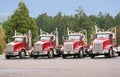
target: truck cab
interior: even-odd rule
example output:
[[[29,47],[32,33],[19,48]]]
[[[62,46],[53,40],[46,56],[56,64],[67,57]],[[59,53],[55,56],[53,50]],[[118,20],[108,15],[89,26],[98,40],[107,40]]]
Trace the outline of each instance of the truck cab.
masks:
[[[60,51],[58,47],[57,48],[58,44],[58,37],[57,28],[53,34],[53,32],[49,33],[46,32],[41,30],[40,32],[42,33],[39,35],[39,39],[34,45],[34,51],[32,52],[33,58],[34,58],[37,59],[35,58],[42,56],[40,57],[44,56],[48,56],[48,58],[52,58],[56,55],[60,55]]]
[[[27,35],[21,35],[23,34],[17,35],[16,33],[16,35],[12,37],[12,41],[10,43],[6,44],[6,48],[5,55],[6,59],[11,59],[9,58],[19,56],[21,58],[25,58],[25,56],[27,56],[29,54],[28,51],[31,46],[30,47],[31,43],[30,45],[31,39],[32,38]]]
[[[79,32],[78,33],[70,30],[68,28],[68,34],[67,39],[64,43],[63,49],[63,53],[62,57],[65,58],[68,56],[72,56],[81,58],[82,57],[85,55],[84,44],[85,46],[85,41],[86,37],[83,33]]]
[[[90,50],[91,52],[91,58],[93,58],[98,55],[103,55],[107,57],[111,57],[114,56],[115,52],[113,48],[115,43],[115,33],[111,31],[99,31],[101,32],[96,32],[95,38],[92,43]]]

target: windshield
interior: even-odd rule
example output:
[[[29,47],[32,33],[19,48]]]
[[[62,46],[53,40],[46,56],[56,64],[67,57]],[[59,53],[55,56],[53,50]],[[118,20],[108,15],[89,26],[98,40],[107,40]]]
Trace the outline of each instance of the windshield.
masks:
[[[109,38],[109,34],[108,33],[104,34],[106,33],[100,33],[102,34],[98,34],[97,33],[96,38]]]
[[[83,35],[69,35],[68,38],[68,40],[82,40],[84,38]]]
[[[18,37],[14,38],[14,41],[17,42],[22,42],[23,40],[23,38],[21,37]]]
[[[49,41],[51,37],[49,36],[41,36],[40,35],[39,40],[43,41],[41,40],[45,40]]]

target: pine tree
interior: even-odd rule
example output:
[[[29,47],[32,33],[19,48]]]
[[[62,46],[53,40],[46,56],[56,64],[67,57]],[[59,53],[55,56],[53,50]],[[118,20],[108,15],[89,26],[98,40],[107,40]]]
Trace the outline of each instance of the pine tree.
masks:
[[[14,12],[14,14],[10,16],[6,22],[4,22],[5,27],[4,25],[5,30],[6,38],[7,39],[13,36],[14,34],[15,29],[16,31],[21,33],[24,34],[28,32],[28,30],[32,30],[32,39],[34,39],[33,41],[35,41],[35,38],[37,35],[37,27],[35,23],[34,19],[29,16],[29,11],[24,2],[22,0],[20,3],[19,1],[18,7]]]

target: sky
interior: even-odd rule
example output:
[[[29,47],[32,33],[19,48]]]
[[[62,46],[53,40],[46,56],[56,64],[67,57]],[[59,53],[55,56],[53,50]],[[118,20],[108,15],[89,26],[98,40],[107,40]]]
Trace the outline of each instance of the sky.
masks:
[[[77,14],[76,10],[80,5],[84,10],[84,12],[88,15],[98,15],[100,11],[101,12],[104,13],[102,14],[108,13],[113,16],[116,16],[120,11],[120,0],[22,0],[23,1],[26,5],[29,10],[29,12],[30,16],[35,18],[39,16],[41,14],[46,13],[50,16],[54,16],[59,12],[61,12],[63,16],[64,15],[74,15],[76,12]],[[21,0],[5,0],[1,0],[0,3],[0,16],[5,16],[10,15],[14,13],[14,10],[18,8],[18,4]]]

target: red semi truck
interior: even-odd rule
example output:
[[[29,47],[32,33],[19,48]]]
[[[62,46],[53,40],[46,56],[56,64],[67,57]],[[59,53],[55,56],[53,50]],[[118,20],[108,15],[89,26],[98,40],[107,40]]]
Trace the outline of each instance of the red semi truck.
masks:
[[[43,31],[40,29],[40,32],[39,39],[34,45],[34,49],[32,53],[32,57],[36,59],[37,57],[42,56],[48,56],[48,58],[53,58],[55,55],[60,56],[60,52],[61,54],[60,49],[58,46],[58,31],[56,27],[56,30],[50,33]]]
[[[65,58],[68,56],[72,56],[82,58],[80,57],[84,57],[85,54],[86,56],[85,49],[85,44],[87,44],[87,31],[85,30],[83,30],[79,32],[77,32],[67,29],[68,33],[67,39],[64,43],[63,49],[63,53],[62,57]]]
[[[97,28],[97,25],[96,28],[96,33],[95,38],[92,43],[92,44],[89,49],[90,54],[91,58],[95,58],[95,56],[99,55],[103,55],[107,57],[113,57],[114,56],[116,51],[115,52],[114,47],[116,43],[116,28],[114,27],[111,28],[106,31],[105,31],[102,29]]]
[[[5,55],[6,59],[11,59],[9,58],[19,56],[21,58],[25,58],[25,56],[30,56],[32,50],[31,43],[31,34],[30,29],[28,33],[24,35],[20,33],[15,31],[15,35],[11,38],[14,40],[6,45]]]

